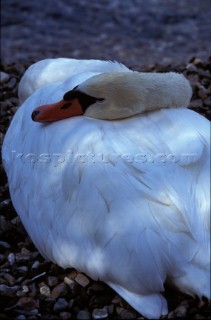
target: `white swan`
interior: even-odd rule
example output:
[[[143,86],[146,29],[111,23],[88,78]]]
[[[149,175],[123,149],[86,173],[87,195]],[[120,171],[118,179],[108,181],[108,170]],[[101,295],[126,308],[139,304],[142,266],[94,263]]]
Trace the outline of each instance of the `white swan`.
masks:
[[[157,318],[168,313],[167,303],[162,294],[164,281],[169,281],[188,294],[210,297],[209,272],[210,268],[209,193],[209,160],[210,154],[209,121],[198,114],[187,109],[191,94],[189,83],[183,76],[175,73],[167,73],[163,74],[134,72],[119,64],[110,62],[84,61],[69,60],[69,70],[64,67],[62,59],[37,62],[26,72],[21,82],[20,91],[22,99],[26,99],[15,115],[5,137],[3,148],[3,159],[8,178],[12,201],[29,235],[43,256],[65,268],[71,266],[87,274],[94,279],[100,279],[117,291],[131,306],[148,318]],[[67,78],[64,82],[50,83],[56,81],[54,68],[61,73],[59,80]],[[34,120],[47,123],[32,122],[31,115]],[[51,62],[54,67],[49,69]],[[60,121],[50,121],[66,118]]]

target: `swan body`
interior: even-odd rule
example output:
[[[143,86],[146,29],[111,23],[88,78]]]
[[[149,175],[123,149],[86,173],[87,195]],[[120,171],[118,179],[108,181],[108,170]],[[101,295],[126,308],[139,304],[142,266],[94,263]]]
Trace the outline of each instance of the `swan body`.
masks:
[[[138,74],[117,63],[107,62],[80,62],[69,59],[69,70],[63,67],[62,59],[56,59],[53,64],[62,75],[58,82],[45,68],[45,61],[39,62],[27,71],[20,84],[21,98],[25,100],[15,115],[5,137],[3,148],[3,159],[8,178],[11,196],[14,206],[31,238],[43,256],[65,268],[73,267],[96,280],[100,279],[110,286],[138,311],[148,318],[157,318],[168,313],[167,302],[163,295],[165,281],[169,281],[187,294],[210,297],[209,274],[210,267],[209,192],[210,188],[209,175],[210,140],[209,135],[209,121],[193,111],[186,109],[190,98],[190,88],[183,76],[175,77],[172,86],[165,88],[169,74],[164,75],[162,85],[157,82],[157,74]],[[64,97],[68,99],[81,93],[95,97],[96,102],[88,107],[83,115],[47,123],[39,123],[31,121],[31,114],[39,105],[49,106]],[[156,91],[166,92],[166,96],[160,96]],[[150,99],[154,96],[152,103],[148,104],[146,96]],[[120,104],[118,113],[118,101],[122,101],[124,113]],[[40,73],[44,81],[40,84],[39,77]],[[30,75],[37,73],[37,80]],[[97,68],[104,63],[104,69]],[[125,101],[130,101],[128,108]],[[106,107],[111,111],[106,114]],[[97,111],[102,106],[103,111]],[[138,100],[140,104],[138,113]]]

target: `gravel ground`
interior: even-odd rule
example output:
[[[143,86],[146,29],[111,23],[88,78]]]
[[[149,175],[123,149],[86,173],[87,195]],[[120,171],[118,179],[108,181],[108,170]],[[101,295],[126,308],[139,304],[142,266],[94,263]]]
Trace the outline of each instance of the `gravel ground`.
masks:
[[[42,1],[30,0],[1,0],[2,5],[1,54],[3,60],[11,62],[24,61],[31,59],[38,60],[53,57],[69,57],[83,59],[93,58],[98,59],[117,60],[128,65],[136,66],[137,64],[143,66],[159,62],[163,64],[175,62],[179,64],[188,62],[193,54],[202,59],[207,59],[210,54],[211,12],[211,0],[129,0],[94,0],[90,1],[84,0],[48,0]]]
[[[25,231],[12,205],[8,189],[6,176],[1,164],[0,171],[2,177],[0,188],[0,234],[1,238],[0,245],[0,264],[1,268],[0,281],[1,298],[0,302],[1,310],[0,319],[15,319],[22,320],[29,319],[33,320],[40,319],[144,319],[111,289],[101,282],[96,282],[73,269],[63,269],[52,263],[45,261],[37,251]],[[186,64],[178,66],[172,65],[154,65],[150,67],[142,67],[136,63],[136,70],[143,71],[178,71],[184,73],[190,81],[193,89],[193,96],[190,104],[190,108],[210,119],[211,115],[210,84],[210,76],[211,58],[202,60],[195,56]],[[25,70],[31,62],[27,63],[5,63],[1,64],[2,77],[1,82],[3,88],[1,100],[2,107],[1,128],[1,142],[12,118],[18,107],[17,88],[20,78]],[[210,319],[210,310],[206,298],[200,301],[175,291],[171,288],[166,287],[166,295],[169,306],[169,314],[163,319],[173,319],[177,318],[190,319]]]

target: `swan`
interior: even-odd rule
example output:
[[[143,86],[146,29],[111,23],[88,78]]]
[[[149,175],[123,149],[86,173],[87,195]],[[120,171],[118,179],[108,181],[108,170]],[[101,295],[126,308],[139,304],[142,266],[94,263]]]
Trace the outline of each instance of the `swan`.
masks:
[[[168,313],[167,301],[163,295],[165,282],[171,283],[183,292],[193,296],[210,298],[210,267],[209,192],[210,188],[209,175],[210,142],[209,133],[209,121],[195,112],[187,109],[192,93],[189,83],[183,75],[172,72],[166,73],[140,73],[115,62],[108,61],[61,59],[46,59],[36,63],[27,70],[20,83],[19,92],[22,103],[15,115],[6,134],[3,145],[3,162],[7,175],[11,197],[15,208],[32,240],[45,259],[49,260],[64,268],[73,267],[94,279],[103,281],[111,287],[142,315],[150,319],[156,319]]]

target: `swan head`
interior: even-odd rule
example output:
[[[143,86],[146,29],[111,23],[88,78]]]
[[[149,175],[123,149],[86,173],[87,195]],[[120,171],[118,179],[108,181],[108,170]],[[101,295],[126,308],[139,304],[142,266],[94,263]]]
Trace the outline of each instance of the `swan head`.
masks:
[[[173,108],[188,107],[192,93],[190,85],[188,81],[182,74],[172,72],[166,73],[141,73],[131,72],[102,73],[94,76],[83,82],[73,89],[65,93],[62,100],[54,104],[41,106],[35,109],[32,114],[32,120],[40,122],[45,122],[54,121],[74,116],[82,115],[93,118],[108,120],[122,119],[134,116],[141,113],[166,108]]]

